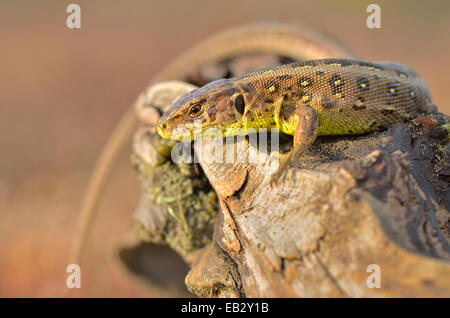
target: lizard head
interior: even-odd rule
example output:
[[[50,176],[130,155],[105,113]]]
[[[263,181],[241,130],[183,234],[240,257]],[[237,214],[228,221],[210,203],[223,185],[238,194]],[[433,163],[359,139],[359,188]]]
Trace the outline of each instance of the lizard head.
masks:
[[[235,126],[240,124],[244,110],[244,98],[240,91],[233,84],[233,82],[227,79],[221,79],[194,90],[178,99],[166,112],[160,119],[157,129],[158,134],[163,138],[180,140],[187,138],[193,139],[199,135],[207,135],[207,130],[211,128],[216,128],[223,132],[232,125]]]

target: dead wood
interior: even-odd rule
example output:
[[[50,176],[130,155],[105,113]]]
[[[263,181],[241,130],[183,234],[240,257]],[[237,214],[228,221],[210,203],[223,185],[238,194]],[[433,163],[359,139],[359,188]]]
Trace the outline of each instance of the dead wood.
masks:
[[[335,137],[320,137],[309,151],[289,169],[283,180],[270,188],[267,167],[272,153],[258,150],[246,137],[225,146],[224,153],[233,152],[239,158],[248,158],[249,153],[256,151],[260,156],[260,162],[209,163],[201,153],[210,153],[224,140],[212,139],[194,147],[201,164],[175,164],[169,159],[173,143],[161,140],[154,132],[154,124],[160,114],[154,109],[164,110],[181,94],[193,88],[183,82],[169,82],[142,94],[142,108],[138,109],[142,122],[134,141],[133,164],[143,185],[143,197],[135,215],[137,243],[148,242],[169,245],[191,266],[185,284],[193,294],[206,297],[450,297],[450,198],[449,191],[450,179],[448,117],[436,112],[410,123],[398,124],[388,131],[359,136]],[[371,263],[380,268],[380,288],[369,288]],[[219,69],[204,69],[191,76],[191,83],[204,72],[213,77],[224,73],[222,64]],[[260,57],[257,63],[273,63],[272,58]],[[280,146],[287,150],[292,142],[288,139]],[[249,63],[243,60],[242,64],[246,69]],[[124,251],[133,250],[128,246]]]

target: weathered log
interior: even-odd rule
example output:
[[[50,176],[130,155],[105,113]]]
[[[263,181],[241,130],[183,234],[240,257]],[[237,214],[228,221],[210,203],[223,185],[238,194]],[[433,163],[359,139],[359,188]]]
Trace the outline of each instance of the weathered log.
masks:
[[[447,239],[439,228],[448,227],[449,217],[448,182],[435,176],[436,155],[439,143],[445,132],[437,122],[444,123],[438,114],[408,125],[400,124],[386,132],[356,137],[320,138],[313,147],[287,175],[284,181],[271,188],[268,183],[269,176],[261,173],[264,164],[201,164],[205,173],[218,194],[222,212],[215,238],[216,244],[235,261],[246,297],[329,297],[358,296],[365,297],[380,296],[385,297],[450,296],[450,251]],[[366,282],[370,274],[367,270],[372,263],[378,265],[381,271],[381,288],[369,288]],[[198,288],[201,280],[187,282]],[[210,147],[219,140],[215,140],[203,147]],[[194,268],[190,271],[204,271],[204,268]]]
[[[256,52],[203,65],[186,77],[185,82],[167,82],[152,86],[140,96],[136,110],[142,123],[134,138],[132,161],[143,186],[142,198],[134,217],[136,221],[132,239],[122,248],[121,257],[129,269],[155,281],[155,270],[138,270],[150,266],[140,262],[139,252],[149,254],[153,243],[166,245],[179,254],[191,268],[185,279],[190,292],[203,297],[330,297],[361,296],[365,297],[450,296],[450,190],[450,154],[448,117],[436,112],[407,124],[399,124],[387,131],[358,136],[334,137],[320,137],[278,183],[270,188],[268,170],[276,152],[264,150],[250,138],[241,138],[232,143],[226,143],[223,152],[239,159],[228,163],[211,162],[202,153],[210,153],[222,144],[223,139],[206,140],[194,147],[200,163],[173,163],[170,156],[175,142],[163,140],[155,134],[155,125],[161,113],[180,96],[198,86],[222,77],[237,76],[255,69],[291,62],[291,57]],[[281,150],[288,150],[292,145],[292,137],[281,142]],[[258,154],[259,162],[248,160],[250,154]],[[379,282],[375,276],[370,270],[379,270]]]
[[[423,297],[450,297],[449,196],[449,172],[448,116],[435,113],[407,124],[398,124],[388,131],[359,136],[321,137],[275,187],[268,186],[270,177],[266,168],[271,152],[258,152],[262,160],[256,163],[240,160],[229,163],[210,163],[199,155],[201,170],[197,164],[174,164],[168,159],[170,147],[162,151],[165,142],[153,134],[155,120],[141,127],[135,138],[135,164],[145,188],[142,202],[136,213],[141,240],[149,242],[166,243],[178,252],[192,268],[185,279],[188,289],[196,295],[206,297],[230,296],[265,297]],[[161,109],[168,107],[177,97],[193,87],[179,82],[159,85],[149,96],[154,96],[146,103]],[[257,150],[245,137],[233,143],[225,144],[224,153],[234,151],[237,158],[248,158],[249,152]],[[195,146],[197,154],[212,152],[224,140],[211,139]],[[370,288],[372,263],[380,269],[380,288]],[[221,207],[215,213],[214,193]],[[288,139],[281,148],[289,148],[291,143]]]

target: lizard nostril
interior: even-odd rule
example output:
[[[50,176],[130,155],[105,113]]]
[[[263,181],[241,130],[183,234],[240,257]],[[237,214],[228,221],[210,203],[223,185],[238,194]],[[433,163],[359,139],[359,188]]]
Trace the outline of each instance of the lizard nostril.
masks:
[[[167,127],[167,123],[164,123],[161,125],[162,129],[166,129]]]

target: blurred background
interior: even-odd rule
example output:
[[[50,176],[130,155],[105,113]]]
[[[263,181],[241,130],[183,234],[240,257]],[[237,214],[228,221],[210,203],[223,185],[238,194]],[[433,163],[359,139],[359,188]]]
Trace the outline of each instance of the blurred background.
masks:
[[[300,22],[336,38],[359,57],[366,60],[392,60],[412,67],[424,78],[440,111],[450,114],[450,90],[448,86],[450,74],[450,1],[375,1],[381,8],[381,29],[367,29],[366,24],[366,6],[374,1],[231,0],[221,1],[194,0],[76,1],[34,1],[0,0],[0,277],[0,297],[64,297],[70,242],[75,233],[77,214],[83,192],[97,156],[119,118],[144,88],[156,71],[191,44],[228,27],[259,21]],[[124,155],[109,184],[96,219],[82,268],[82,288],[73,294],[82,297],[132,297],[175,296],[171,291],[147,286],[129,275],[117,262],[117,248],[131,224],[130,218],[139,196],[139,185],[130,167],[128,156]],[[66,24],[66,6],[76,2],[81,8],[81,29],[67,29]]]

